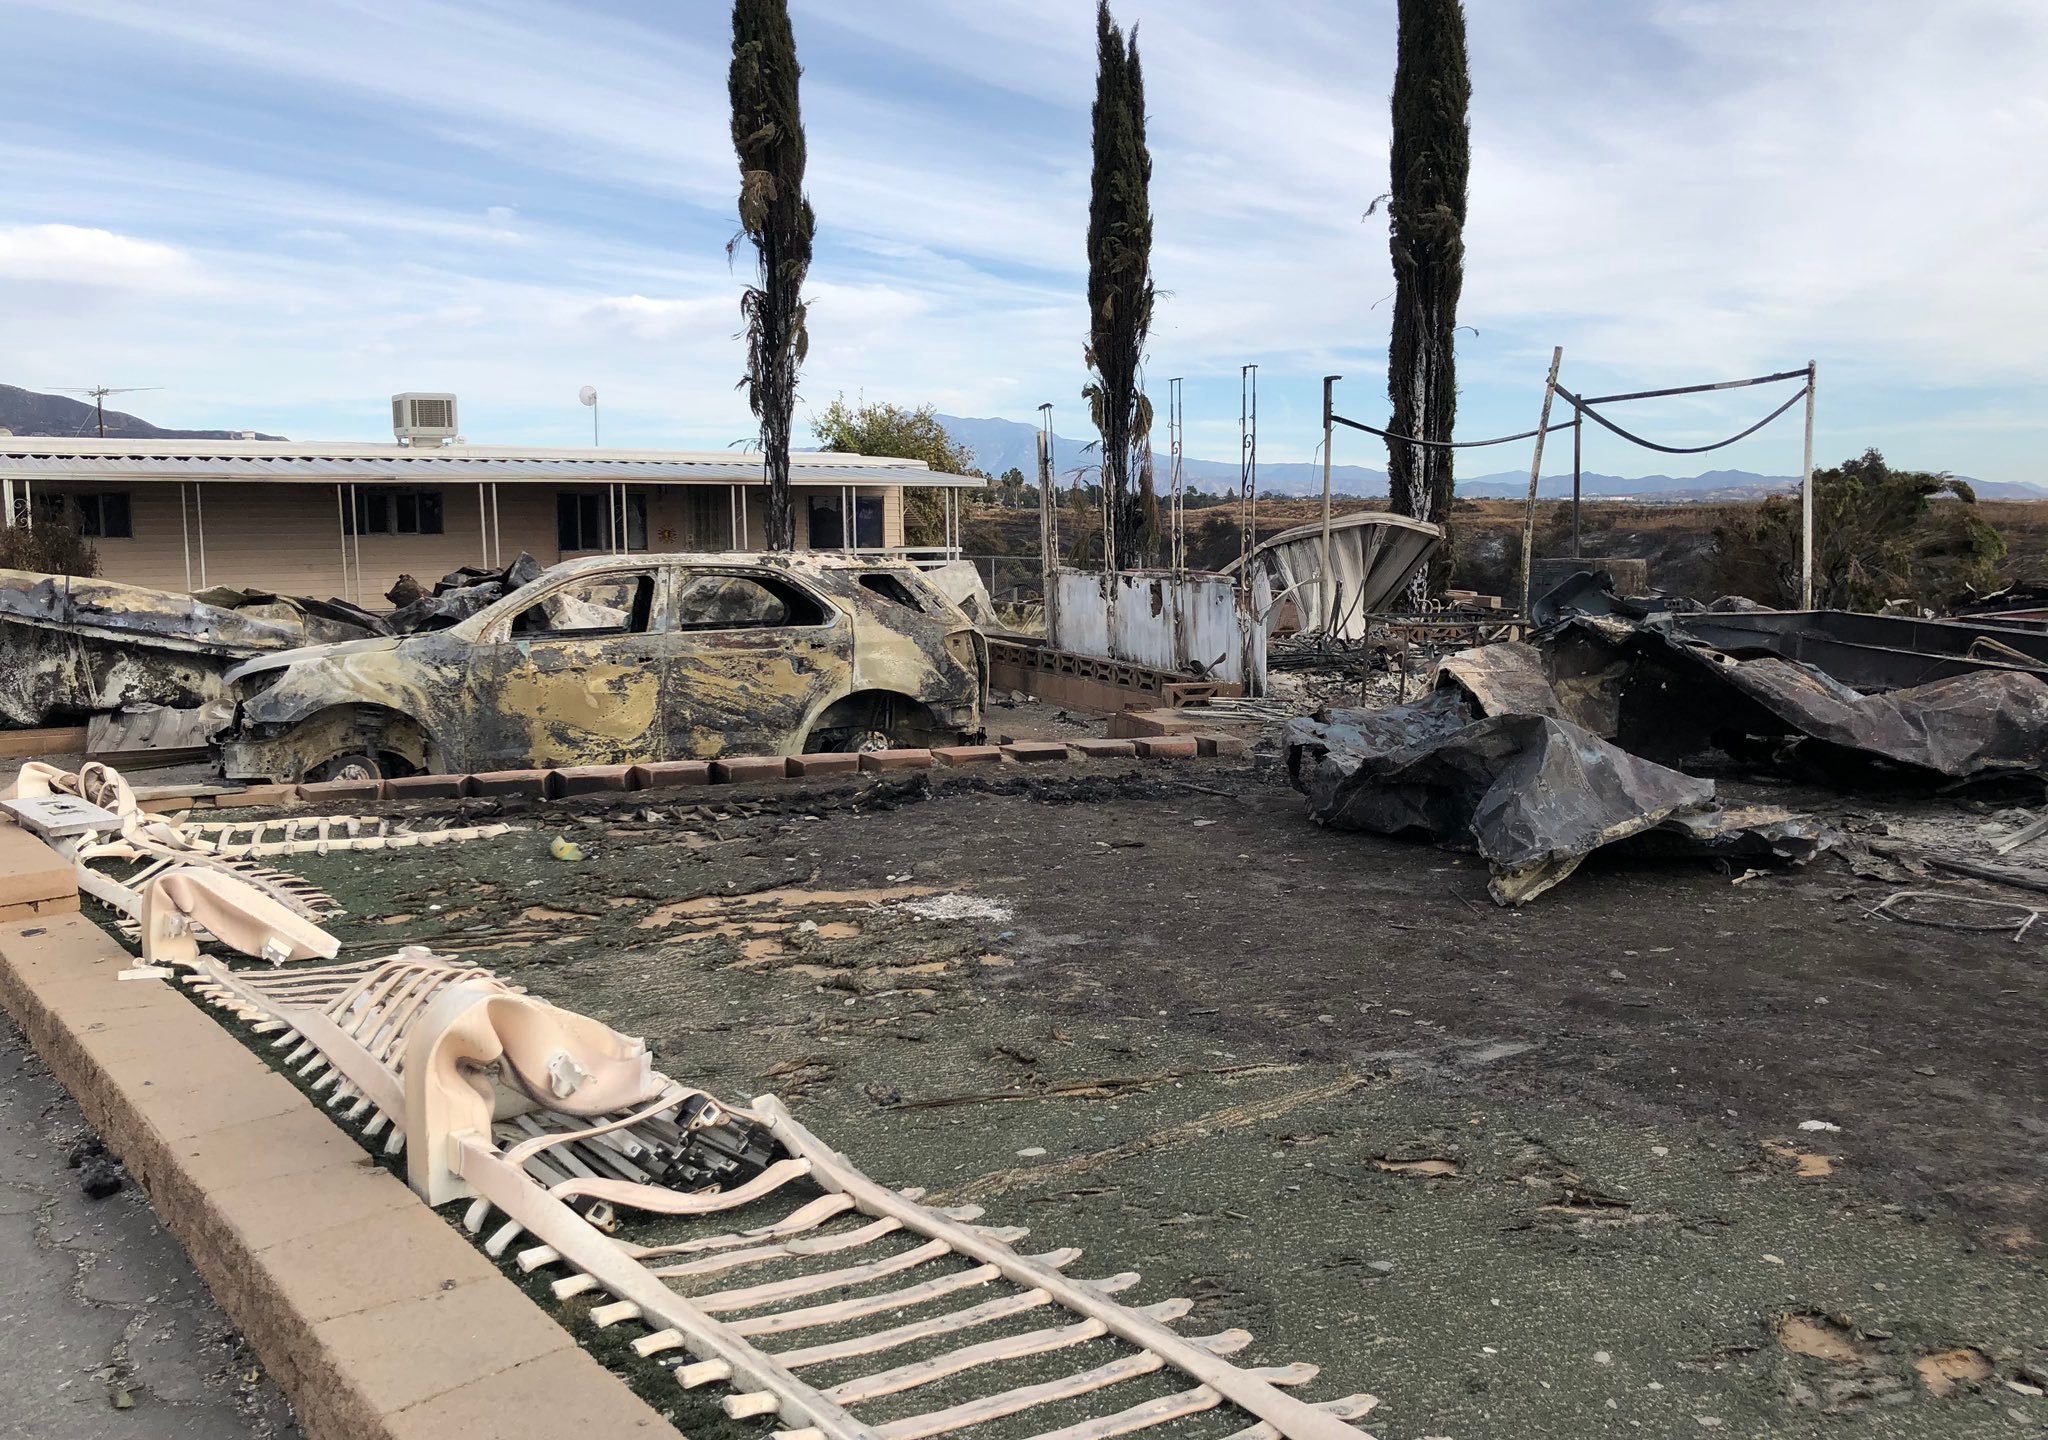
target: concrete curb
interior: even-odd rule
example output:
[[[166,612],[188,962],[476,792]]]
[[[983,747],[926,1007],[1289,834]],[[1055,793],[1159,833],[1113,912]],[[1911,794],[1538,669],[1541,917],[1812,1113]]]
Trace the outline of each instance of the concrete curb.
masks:
[[[138,1184],[290,1401],[309,1440],[516,1440],[577,1434],[679,1440],[679,1434],[354,1140],[209,1015],[161,981],[118,982],[133,957],[75,910],[0,925],[0,1001]]]

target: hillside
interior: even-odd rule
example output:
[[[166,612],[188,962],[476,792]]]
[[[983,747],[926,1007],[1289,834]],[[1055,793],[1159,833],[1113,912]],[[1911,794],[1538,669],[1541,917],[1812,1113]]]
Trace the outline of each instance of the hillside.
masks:
[[[1690,476],[1652,475],[1630,477],[1591,472],[1581,475],[1582,494],[1605,499],[1677,502],[1753,500],[1798,486],[1798,476],[1765,475],[1739,470],[1713,470]],[[1013,466],[1030,478],[1036,474],[1036,426],[998,418],[966,418],[941,415],[937,417],[954,440],[973,449],[977,466],[994,476]],[[1258,472],[1261,494],[1320,496],[1323,480],[1321,467],[1312,463],[1263,461]],[[1526,497],[1529,477],[1525,471],[1505,470],[1458,480],[1458,495],[1474,499]],[[1333,488],[1339,495],[1369,500],[1387,495],[1388,477],[1384,469],[1338,464],[1332,471]],[[1235,492],[1240,481],[1237,462],[1185,458],[1182,466],[1189,486],[1212,492]],[[2048,500],[2048,488],[2016,483],[1969,480],[1983,499]],[[1087,441],[1055,436],[1056,456],[1063,485],[1075,467],[1094,463],[1094,451],[1083,450]],[[1543,498],[1568,498],[1571,492],[1570,472],[1545,474],[1538,491]]]
[[[90,437],[97,433],[94,404],[70,397],[36,392],[9,385],[0,385],[0,428],[19,436],[48,437]],[[109,409],[105,413],[106,434],[109,438],[146,439],[194,439],[227,440],[254,434],[254,438],[274,440],[286,437],[231,430],[186,430],[161,428],[128,413]]]
[[[1583,507],[1584,555],[1645,559],[1655,589],[1708,602],[1723,593],[1714,543],[1714,528],[1743,514],[1753,502],[1725,499],[1707,503],[1598,500]],[[1518,597],[1524,504],[1500,499],[1467,499],[1459,503],[1453,527],[1453,585],[1491,594]],[[1000,599],[1039,589],[1038,516],[1034,508],[999,509],[978,504],[968,510],[962,539]],[[2001,571],[2008,580],[2028,584],[2048,583],[2048,506],[1988,499],[1981,510],[2010,547]],[[1234,504],[1189,511],[1185,538],[1191,567],[1217,570],[1236,560],[1241,541]],[[1320,501],[1291,497],[1262,500],[1256,529],[1260,540],[1320,518]],[[1062,509],[1060,522],[1062,555],[1084,566],[1095,552],[1098,514]],[[1539,508],[1535,550],[1538,557],[1569,554],[1569,504],[1546,503]],[[1335,514],[1382,508],[1384,503],[1349,500],[1335,503]]]

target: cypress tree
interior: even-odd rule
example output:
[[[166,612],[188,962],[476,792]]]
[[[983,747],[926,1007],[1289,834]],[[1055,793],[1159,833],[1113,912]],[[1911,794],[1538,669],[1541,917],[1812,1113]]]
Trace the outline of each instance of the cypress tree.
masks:
[[[1446,442],[1452,438],[1456,409],[1454,334],[1461,286],[1470,153],[1469,110],[1470,90],[1462,0],[1398,0],[1397,66],[1392,96],[1390,245],[1396,284],[1388,374],[1392,434]],[[1390,498],[1394,511],[1449,527],[1453,493],[1452,451],[1389,440]],[[1440,594],[1449,575],[1449,544],[1444,545],[1429,568],[1428,588]]]
[[[812,255],[814,215],[803,189],[806,149],[799,104],[799,68],[786,0],[734,0],[733,53],[729,79],[733,138],[742,180],[738,203],[741,230],[727,247],[729,257],[745,235],[757,251],[757,280],[744,291],[741,303],[748,345],[748,372],[741,382],[759,424],[767,485],[766,544],[773,551],[794,547],[794,520],[789,477],[790,429],[797,377],[807,353],[806,309],[800,294]]]
[[[1142,565],[1151,561],[1158,523],[1149,437],[1153,411],[1142,389],[1141,365],[1155,298],[1150,268],[1152,220],[1149,204],[1150,159],[1145,136],[1144,85],[1134,26],[1127,41],[1111,17],[1107,0],[1098,0],[1098,86],[1093,111],[1093,164],[1087,241],[1089,330],[1084,359],[1096,379],[1083,389],[1101,444],[1103,486],[1108,495],[1113,552],[1118,566]]]

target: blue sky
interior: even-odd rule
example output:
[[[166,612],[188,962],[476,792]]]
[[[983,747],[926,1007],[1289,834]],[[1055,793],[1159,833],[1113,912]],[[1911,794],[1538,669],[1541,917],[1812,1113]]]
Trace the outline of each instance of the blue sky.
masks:
[[[725,123],[726,5],[436,0],[0,0],[10,79],[0,122],[0,381],[30,386],[163,385],[132,407],[162,424],[256,427],[310,439],[383,434],[393,390],[454,389],[474,441],[581,444],[589,434],[577,387],[601,390],[607,443],[716,448],[747,437],[735,272],[726,259],[737,179]],[[1469,0],[1475,160],[1460,352],[1462,437],[1532,426],[1551,344],[1565,345],[1565,380],[1590,394],[1821,364],[1819,460],[1879,446],[1895,461],[2003,480],[2048,480],[2040,449],[2048,421],[2048,7],[2037,0],[1559,0]],[[1079,434],[1093,0],[795,0],[819,239],[801,416],[839,393],[1026,420],[1051,399],[1062,433]],[[1385,185],[1393,0],[1120,0],[1119,18],[1139,22],[1151,111],[1159,303],[1147,373],[1162,406],[1167,376],[1186,376],[1190,454],[1235,457],[1240,364],[1261,365],[1262,456],[1306,460],[1315,449],[1321,375],[1341,372],[1340,410],[1382,422],[1389,271],[1383,224],[1363,214]],[[1797,471],[1800,438],[1789,418],[1748,443],[1692,462],[1589,437],[1587,467],[1610,472]],[[1632,408],[1645,434],[1692,444],[1743,428],[1773,403],[1754,391]],[[1467,475],[1527,466],[1525,446],[1466,453]],[[1339,462],[1383,465],[1376,441],[1341,437]]]

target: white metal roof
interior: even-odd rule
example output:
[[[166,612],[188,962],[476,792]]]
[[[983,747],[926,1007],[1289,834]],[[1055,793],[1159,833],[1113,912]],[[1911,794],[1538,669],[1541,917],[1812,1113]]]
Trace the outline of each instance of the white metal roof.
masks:
[[[762,485],[762,457],[759,453],[546,448],[461,445],[405,447],[392,443],[100,439],[0,436],[0,477],[31,480],[104,479],[127,482],[254,481],[293,483],[350,483],[468,481],[511,483],[685,483]],[[790,455],[792,483],[847,485],[891,484],[955,488],[982,488],[986,480],[931,470],[923,461],[827,452],[795,452]]]

